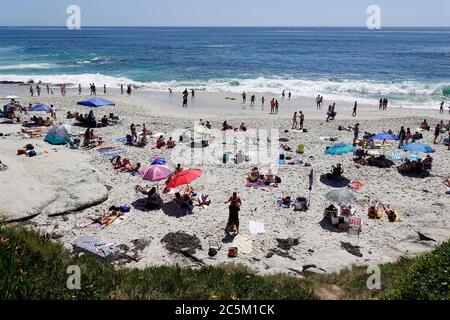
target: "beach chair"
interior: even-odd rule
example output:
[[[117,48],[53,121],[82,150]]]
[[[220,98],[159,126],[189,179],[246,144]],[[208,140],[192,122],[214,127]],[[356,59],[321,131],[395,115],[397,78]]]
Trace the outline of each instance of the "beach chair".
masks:
[[[357,232],[359,238],[360,233],[362,230],[362,218],[358,217],[350,217],[349,219],[349,223],[348,234]]]
[[[74,251],[83,252],[94,256],[104,261],[109,262],[113,262],[117,257],[119,253],[118,247],[117,249],[114,244],[105,242],[106,241],[89,236],[82,236],[72,241],[72,246],[74,247]]]

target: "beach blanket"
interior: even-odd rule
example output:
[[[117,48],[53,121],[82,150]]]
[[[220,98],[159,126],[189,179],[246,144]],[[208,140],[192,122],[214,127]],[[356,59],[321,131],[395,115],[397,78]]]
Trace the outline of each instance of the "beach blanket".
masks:
[[[103,148],[98,150],[99,152],[97,153],[101,156],[106,157],[115,157],[124,153],[126,153],[126,151],[124,149],[120,148]]]
[[[249,230],[252,235],[263,234],[265,233],[265,227],[263,222],[261,221],[254,221],[250,220],[249,223]]]
[[[126,137],[123,137],[119,138],[113,139],[114,142],[118,142],[123,143],[127,142],[127,138]]]
[[[128,214],[129,215],[124,215],[120,217],[119,217],[109,226],[115,226],[120,224],[123,222],[128,220],[132,218],[132,216]],[[92,223],[90,226],[95,229],[100,230],[101,230],[107,227],[107,225],[103,225],[99,223]]]
[[[237,247],[238,249],[238,253],[241,254],[249,254],[253,251],[252,242],[253,240],[251,236],[247,235],[243,235],[239,234],[234,239],[231,246],[233,247]]]
[[[104,240],[85,235],[78,238],[72,241],[72,245],[76,250],[84,252],[109,261],[113,261],[119,252],[118,247],[117,249],[113,243],[108,243]]]

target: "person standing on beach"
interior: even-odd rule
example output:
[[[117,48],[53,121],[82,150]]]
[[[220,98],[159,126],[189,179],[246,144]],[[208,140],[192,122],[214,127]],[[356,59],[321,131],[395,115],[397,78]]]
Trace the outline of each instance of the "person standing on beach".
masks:
[[[130,127],[131,134],[132,138],[132,141],[135,142],[137,141],[137,133],[136,128],[134,123],[132,123]]]
[[[300,123],[300,128],[298,129],[303,130],[304,128],[304,114],[301,110],[299,113]]]
[[[265,99],[264,95],[261,99],[261,110],[264,110]]]
[[[229,208],[229,216],[226,228],[225,229],[225,234],[229,234],[236,226],[236,231],[233,236],[235,236],[239,234],[239,213],[242,203],[236,192],[233,193],[233,194],[225,204],[226,204],[230,203]]]
[[[435,128],[434,135],[435,139],[434,137],[434,144],[437,144],[437,138],[439,137],[441,128],[439,124],[437,124]]]
[[[48,84],[46,86],[47,94],[50,95],[50,88]]]
[[[275,110],[275,100],[274,97],[271,101],[271,110],[270,114],[274,114]]]
[[[297,119],[297,112],[295,112],[292,119],[292,128],[290,129],[297,129],[298,124]]]
[[[35,96],[34,95],[34,90],[32,85],[30,85],[29,90],[31,97]]]
[[[124,88],[123,84],[120,85],[121,94],[123,97],[124,92]]]
[[[96,95],[96,87],[94,82],[92,85],[93,95]]]
[[[169,90],[169,94],[172,95],[173,92],[171,88],[167,89]]]
[[[286,98],[285,97],[285,90],[283,90],[282,93],[282,99]]]
[[[290,91],[288,94],[288,100],[291,100],[292,95]]]
[[[357,123],[354,128],[354,135],[353,146],[356,146],[356,143],[359,137],[359,128],[360,124],[358,123]]]
[[[182,107],[187,108],[188,100],[188,94],[189,93],[185,92],[183,94],[183,100]]]
[[[404,140],[406,133],[404,127],[405,126],[401,126],[398,136],[399,140],[399,144],[398,148],[401,149],[404,144]]]
[[[79,84],[78,89],[78,94],[81,95],[82,95],[82,88],[81,84]]]
[[[255,95],[252,95],[251,98],[250,106],[254,108],[251,109],[254,109],[255,103],[256,98]]]
[[[56,120],[57,120],[56,110],[55,112],[54,107],[53,105],[50,105],[50,109],[51,117]]]
[[[193,88],[191,91],[191,99],[194,99],[195,97],[195,92]]]
[[[38,84],[36,87],[36,91],[38,95],[39,96],[40,96],[41,90],[40,86]]]
[[[320,108],[320,107],[321,101],[320,103],[321,99],[321,97],[319,94],[316,99],[316,107],[318,111]]]
[[[104,90],[104,95],[108,94],[107,93],[107,90],[106,85],[105,83],[103,88]]]
[[[442,101],[440,105],[440,114],[443,114],[444,112],[444,101]]]
[[[278,114],[279,106],[278,100],[275,100],[275,113]]]
[[[128,96],[131,96],[132,92],[132,88],[131,84],[128,84],[127,88],[127,92]]]
[[[355,104],[354,104],[352,116],[355,117],[356,117],[357,113],[357,101],[355,101]]]
[[[383,99],[380,99],[379,102],[379,110],[382,110],[383,108]]]
[[[242,100],[243,102],[241,103],[245,104],[246,102],[246,92],[244,91],[241,96],[242,96]]]

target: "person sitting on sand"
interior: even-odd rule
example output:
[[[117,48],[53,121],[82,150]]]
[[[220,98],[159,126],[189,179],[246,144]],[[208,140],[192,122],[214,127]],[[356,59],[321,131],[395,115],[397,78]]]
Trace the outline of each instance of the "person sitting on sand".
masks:
[[[260,175],[259,171],[257,167],[254,167],[250,173],[248,175],[248,182],[255,183],[257,182],[260,176]]]
[[[88,147],[91,143],[91,137],[89,128],[87,128],[84,134],[84,138],[83,145],[84,147]]]
[[[389,223],[390,222],[396,222],[398,218],[397,215],[396,211],[393,209],[391,209],[389,205],[382,205],[385,213],[387,215]]]
[[[107,127],[109,125],[108,118],[106,116],[105,114],[101,120],[102,127]]]
[[[183,171],[183,169],[181,165],[182,164],[177,164],[176,169],[175,167],[175,172],[173,173],[177,174]]]
[[[142,135],[147,136],[149,136],[153,133],[147,129],[145,124],[143,124],[142,127]]]
[[[231,130],[234,128],[230,125],[228,125],[227,121],[224,121],[223,124],[223,128],[222,130],[224,131]]]
[[[168,149],[172,149],[175,148],[176,144],[173,140],[172,137],[169,137],[169,140],[167,142],[167,147]]]
[[[292,198],[291,194],[288,193],[284,195],[281,200],[282,205],[289,207],[290,207],[290,206],[292,202]]]
[[[53,121],[49,118],[51,117],[47,117],[43,124],[43,126],[44,126],[48,127],[53,126]]]
[[[244,122],[242,122],[240,126],[240,131],[246,132],[247,130],[247,129]]]
[[[331,173],[327,173],[327,177],[330,179],[338,178],[341,177],[344,172],[340,163],[338,163],[335,167],[333,164],[332,168]]]
[[[186,185],[184,189],[183,194],[184,196],[187,195],[190,197],[194,194],[194,188],[192,186],[188,185]]]
[[[381,219],[381,217],[379,214],[380,203],[378,201],[373,203],[371,199],[369,199],[369,203],[368,216],[369,219]]]
[[[156,144],[156,148],[159,149],[164,148],[162,147],[166,146],[166,143],[164,137],[161,135],[157,140]]]
[[[71,111],[68,111],[66,114],[66,119],[70,119],[74,118],[74,114],[71,113]]]
[[[122,166],[118,169],[120,172],[134,172],[135,168],[139,169],[140,165],[140,163],[139,162],[136,166],[132,166],[131,162],[128,159],[124,158],[122,162]],[[139,168],[138,166],[139,164]]]
[[[113,164],[114,169],[116,170],[120,169],[123,165],[121,160],[121,156],[117,156],[113,158],[109,161]]]
[[[147,189],[142,187],[136,184],[135,189],[143,194],[148,196],[146,203],[146,208],[150,210],[158,210],[161,208],[161,204],[162,200],[155,187],[150,188],[152,189]]]
[[[433,158],[428,154],[422,162],[422,165],[423,169],[427,170],[431,170],[432,168]]]
[[[342,205],[341,207],[340,205],[340,215],[345,217],[349,217],[353,215],[352,212],[352,207],[350,206],[346,206]]]
[[[423,119],[425,120],[421,123],[420,128],[427,131],[430,131],[430,126],[428,124],[426,119]]]
[[[269,169],[267,175],[265,175],[264,179],[264,183],[267,185],[269,185],[275,182],[275,178],[274,174],[273,174],[271,169]]]

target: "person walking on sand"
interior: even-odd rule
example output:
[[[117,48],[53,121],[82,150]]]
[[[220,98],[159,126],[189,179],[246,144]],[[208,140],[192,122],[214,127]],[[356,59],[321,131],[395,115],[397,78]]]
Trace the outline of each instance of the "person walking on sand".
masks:
[[[35,96],[34,95],[34,89],[32,85],[30,85],[29,89],[31,97]]]
[[[355,101],[355,104],[354,104],[352,116],[355,117],[356,117],[357,113],[357,101]]]
[[[297,119],[297,112],[295,112],[292,119],[292,128],[290,129],[297,129],[298,124]]]
[[[50,88],[48,84],[46,86],[47,94],[50,95]]]
[[[239,233],[239,213],[242,203],[236,192],[233,193],[233,194],[225,204],[230,204],[229,207],[229,215],[227,225],[225,229],[225,234],[228,234],[234,230],[234,227],[236,227],[236,232],[235,230],[234,236],[238,235]]]
[[[399,140],[399,144],[398,148],[401,149],[403,147],[404,143],[404,141],[406,134],[404,127],[405,126],[401,126],[398,136]]]
[[[104,84],[103,91],[104,91],[104,95],[108,94],[107,93],[107,89],[106,84]]]
[[[246,102],[246,92],[244,91],[241,96],[242,96],[242,103],[245,104]]]
[[[40,86],[38,85],[36,85],[36,91],[38,96],[40,96],[41,90]]]
[[[121,94],[123,97],[124,93],[124,88],[123,84],[120,85]]]
[[[299,120],[300,124],[300,128],[298,129],[303,130],[304,128],[304,114],[301,110],[299,113],[300,122]]]
[[[265,97],[263,96],[261,99],[261,110],[264,110],[265,101]]]
[[[440,114],[443,114],[444,112],[444,101],[442,101],[440,105]]]
[[[282,99],[286,98],[285,97],[285,90],[283,90],[282,93]]]
[[[278,114],[279,106],[279,104],[278,100],[275,100],[275,113]]]
[[[78,89],[78,94],[81,95],[82,95],[82,88],[81,84],[79,84]]]
[[[319,94],[316,99],[316,107],[318,111],[320,108],[321,101],[321,97]]]
[[[254,109],[255,103],[256,98],[255,95],[252,95],[251,98],[250,107],[251,105],[252,109]]]
[[[275,110],[275,100],[274,97],[271,101],[271,109],[270,114],[274,114]]]
[[[131,96],[132,92],[132,88],[131,84],[128,84],[127,88],[127,92],[128,96]]]
[[[288,100],[291,100],[292,95],[290,91],[288,94]]]
[[[379,110],[383,110],[383,99],[380,99],[379,102]]]

